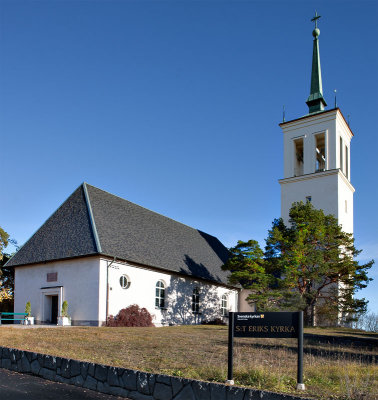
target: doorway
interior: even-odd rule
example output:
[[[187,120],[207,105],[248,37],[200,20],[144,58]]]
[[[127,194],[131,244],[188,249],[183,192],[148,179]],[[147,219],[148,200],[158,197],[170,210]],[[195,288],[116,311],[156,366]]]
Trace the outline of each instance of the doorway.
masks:
[[[57,295],[55,296],[51,296],[51,323],[53,324],[57,324],[58,316],[58,297]]]

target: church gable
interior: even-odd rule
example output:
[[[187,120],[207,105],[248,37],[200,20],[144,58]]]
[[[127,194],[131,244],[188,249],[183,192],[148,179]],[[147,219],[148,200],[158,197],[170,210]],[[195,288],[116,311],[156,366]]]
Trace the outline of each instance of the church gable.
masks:
[[[6,266],[13,266],[38,263],[49,261],[76,257],[98,253],[96,247],[90,221],[83,188],[81,185],[37,231],[8,262]]]

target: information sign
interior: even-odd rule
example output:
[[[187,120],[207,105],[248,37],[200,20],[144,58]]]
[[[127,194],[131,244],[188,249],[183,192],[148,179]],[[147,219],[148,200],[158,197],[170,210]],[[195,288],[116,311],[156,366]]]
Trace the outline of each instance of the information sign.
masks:
[[[233,384],[233,345],[234,337],[277,338],[298,338],[298,353],[297,376],[297,390],[304,390],[305,388],[303,381],[303,311],[298,312],[229,312],[229,331],[228,354],[228,383]]]

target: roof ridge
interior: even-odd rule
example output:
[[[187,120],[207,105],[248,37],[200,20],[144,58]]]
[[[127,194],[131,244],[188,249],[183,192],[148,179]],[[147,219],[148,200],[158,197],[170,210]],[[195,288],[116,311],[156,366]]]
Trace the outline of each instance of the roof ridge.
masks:
[[[195,231],[204,233],[210,236],[212,236],[213,235],[208,234],[200,229],[194,228],[182,222],[176,220],[160,213],[152,210],[140,205],[135,203],[120,196],[114,194],[90,184],[84,182],[85,184],[94,188],[110,195],[118,198],[122,200],[130,203],[138,207],[163,217],[167,219],[191,229]],[[217,238],[215,236],[214,235],[213,237]]]
[[[84,195],[86,202],[87,207],[90,221],[97,250],[100,254],[102,251],[101,244],[99,238],[94,218],[92,209],[88,192],[86,187],[87,183],[83,181],[82,188],[83,186]]]

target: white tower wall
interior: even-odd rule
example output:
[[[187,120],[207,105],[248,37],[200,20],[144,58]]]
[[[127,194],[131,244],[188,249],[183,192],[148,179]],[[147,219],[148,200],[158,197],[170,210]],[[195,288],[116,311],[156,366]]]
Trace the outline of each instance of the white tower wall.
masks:
[[[284,134],[284,178],[279,181],[281,185],[281,215],[285,223],[288,224],[290,208],[295,201],[311,201],[315,208],[321,209],[327,214],[333,214],[346,232],[353,233],[353,194],[355,190],[350,182],[350,142],[353,135],[340,110],[337,108],[332,110],[311,114],[299,119],[280,124]]]

